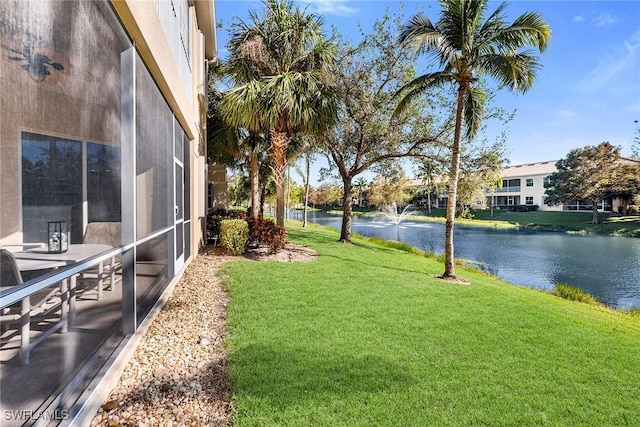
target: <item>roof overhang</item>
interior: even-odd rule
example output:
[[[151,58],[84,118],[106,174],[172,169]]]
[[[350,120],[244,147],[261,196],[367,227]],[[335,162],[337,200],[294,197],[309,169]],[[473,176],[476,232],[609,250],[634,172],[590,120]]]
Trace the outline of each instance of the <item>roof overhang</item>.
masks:
[[[203,34],[205,39],[205,55],[206,59],[211,60],[217,59],[217,41],[216,32],[215,9],[215,0],[193,0],[195,8],[198,27]]]

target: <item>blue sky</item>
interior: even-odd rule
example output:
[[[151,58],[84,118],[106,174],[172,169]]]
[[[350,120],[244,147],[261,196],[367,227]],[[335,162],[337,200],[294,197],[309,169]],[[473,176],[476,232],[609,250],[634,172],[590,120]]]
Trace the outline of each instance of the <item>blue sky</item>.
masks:
[[[561,159],[572,149],[607,141],[622,147],[622,155],[630,155],[630,149],[640,115],[640,0],[604,1],[569,0],[562,1],[550,0],[525,1],[511,0],[507,10],[510,20],[527,11],[538,11],[552,28],[550,44],[541,57],[542,68],[533,87],[525,94],[516,95],[505,90],[499,93],[495,103],[509,110],[517,109],[515,120],[509,124],[508,155],[511,165]],[[330,0],[307,0],[298,2],[323,17],[329,34],[332,25],[337,27],[342,34],[352,39],[358,38],[357,23],[361,24],[366,31],[370,30],[373,22],[388,8],[392,12],[399,10],[400,1]],[[235,15],[246,20],[248,10],[261,10],[261,1],[216,0],[216,19],[227,27]],[[435,1],[409,1],[404,1],[406,19],[421,8],[433,21],[438,19],[439,4]],[[226,54],[227,31],[218,28],[219,57],[224,58]],[[494,1],[489,7],[492,11],[499,3]],[[425,73],[425,69],[418,68],[417,73]]]

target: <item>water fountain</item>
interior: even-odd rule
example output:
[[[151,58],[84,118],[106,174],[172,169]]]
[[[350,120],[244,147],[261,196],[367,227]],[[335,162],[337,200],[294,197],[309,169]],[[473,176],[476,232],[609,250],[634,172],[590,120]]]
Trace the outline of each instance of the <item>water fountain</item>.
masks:
[[[408,216],[412,215],[416,212],[411,204],[407,205],[399,214],[398,209],[396,202],[395,201],[390,205],[386,205],[382,207],[379,216],[383,217],[385,220],[389,221],[394,225],[398,225]]]

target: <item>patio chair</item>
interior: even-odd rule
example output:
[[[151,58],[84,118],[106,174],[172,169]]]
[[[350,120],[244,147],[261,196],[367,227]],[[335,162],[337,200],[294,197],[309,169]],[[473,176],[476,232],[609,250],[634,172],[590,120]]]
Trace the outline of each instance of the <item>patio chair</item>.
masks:
[[[62,299],[53,298],[60,294],[58,284],[37,292],[25,298],[19,303],[0,309],[0,321],[2,325],[0,329],[2,334],[11,328],[12,323],[18,326],[16,333],[20,333],[20,356],[21,364],[25,365],[29,363],[29,356],[32,349],[57,329],[63,326],[62,321],[62,314],[60,314],[60,320],[57,325],[47,331],[32,342],[30,342],[31,324],[32,320],[38,322],[58,311],[62,303]],[[22,277],[13,254],[5,249],[0,249],[0,288],[6,289],[23,283]]]
[[[117,247],[121,245],[122,233],[122,227],[121,222],[92,222],[87,224],[83,241],[84,244],[107,244],[113,247]],[[120,274],[122,266],[121,255],[113,257],[103,266],[102,277],[108,279],[103,281],[103,287],[112,291],[116,283],[122,279]],[[83,272],[80,278],[83,283],[86,283],[86,279],[100,279],[98,267],[94,267]]]

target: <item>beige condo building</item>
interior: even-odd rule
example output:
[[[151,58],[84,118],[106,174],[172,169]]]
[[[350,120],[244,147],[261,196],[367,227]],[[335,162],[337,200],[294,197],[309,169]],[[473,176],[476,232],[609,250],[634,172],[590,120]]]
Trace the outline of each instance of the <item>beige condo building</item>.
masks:
[[[209,176],[206,148],[207,73],[209,65],[217,56],[214,0],[4,0],[0,2],[0,290],[0,408],[3,426],[34,425],[86,425],[102,402],[145,329],[205,240]]]

